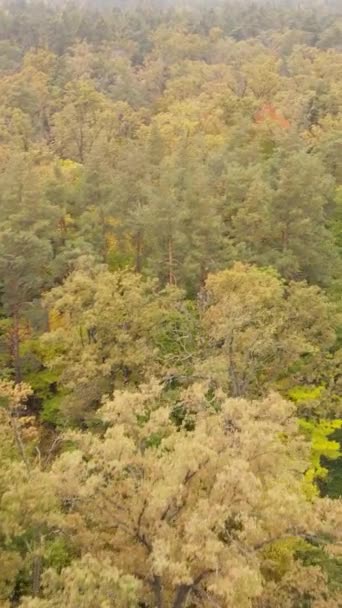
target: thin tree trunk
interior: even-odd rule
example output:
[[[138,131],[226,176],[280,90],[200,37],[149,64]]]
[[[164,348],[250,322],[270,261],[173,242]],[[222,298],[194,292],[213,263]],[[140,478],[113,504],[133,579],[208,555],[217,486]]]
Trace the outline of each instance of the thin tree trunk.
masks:
[[[186,602],[189,593],[191,589],[191,586],[187,585],[181,585],[178,589],[173,603],[171,608],[183,608]]]
[[[29,463],[26,456],[26,454],[24,444],[21,437],[19,428],[17,422],[17,414],[15,410],[13,410],[10,415],[11,426],[12,426],[14,436],[17,447],[20,454],[26,467],[28,474],[30,471]]]
[[[241,390],[240,383],[238,378],[238,374],[236,372],[236,368],[234,358],[233,346],[234,340],[234,336],[232,333],[229,343],[228,359],[229,361],[228,370],[229,376],[231,383],[231,389],[232,397],[236,398],[241,397]]]
[[[40,593],[41,583],[42,561],[42,559],[40,555],[36,555],[33,560],[32,584],[32,592],[34,597],[38,597]]]
[[[173,242],[172,237],[170,237],[168,243],[168,281],[170,285],[176,285],[176,280],[174,270],[174,253]]]
[[[205,285],[206,280],[208,275],[207,266],[203,261],[200,268],[200,286],[202,289]]]
[[[136,253],[135,266],[135,272],[140,273],[141,273],[142,269],[142,262],[143,244],[142,231],[138,229],[135,240]]]
[[[82,164],[84,161],[84,140],[83,129],[83,125],[81,124],[79,128],[79,138],[77,142],[78,151],[79,155],[79,159]]]
[[[61,235],[61,241],[63,245],[65,244],[67,233],[67,226],[66,221],[64,215],[59,221],[58,225]]]
[[[21,382],[22,375],[21,374],[20,351],[20,325],[18,308],[15,306],[13,317],[13,326],[12,330],[11,343],[12,357],[15,376],[15,383],[18,384]]]
[[[107,257],[108,250],[107,250],[106,229],[106,220],[103,208],[101,206],[100,209],[100,219],[101,223],[102,239],[102,248],[101,246],[103,259],[105,261]]]
[[[289,238],[290,238],[289,234],[290,230],[290,226],[289,222],[286,222],[285,226],[282,232],[282,248],[283,252],[286,252],[288,250],[289,244]]]
[[[160,576],[154,576],[153,583],[153,588],[156,604],[156,608],[163,608],[162,588]]]

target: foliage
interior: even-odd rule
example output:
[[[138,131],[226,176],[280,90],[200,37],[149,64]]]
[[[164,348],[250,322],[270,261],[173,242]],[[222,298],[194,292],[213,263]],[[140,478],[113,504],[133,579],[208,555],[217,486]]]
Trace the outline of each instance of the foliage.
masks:
[[[288,537],[324,539],[329,538],[333,548],[334,527],[340,515],[333,502],[307,499],[302,486],[302,477],[309,454],[298,430],[292,406],[275,395],[258,402],[227,398],[221,390],[215,394],[218,409],[213,407],[205,385],[195,384],[181,393],[183,406],[193,415],[194,427],[175,425],[172,420],[172,408],[163,404],[160,384],[152,383],[135,392],[115,391],[113,398],[106,401],[101,409],[101,414],[108,427],[103,437],[74,432],[68,436],[76,446],[54,462],[53,471],[57,481],[57,491],[63,502],[73,505],[66,514],[65,525],[84,548],[91,542],[95,552],[114,551],[122,567],[129,573],[137,572],[144,585],[143,597],[150,605],[184,606],[188,598],[196,606],[205,598],[225,606],[250,606],[251,598],[260,596],[266,563],[262,568],[260,551],[277,540]],[[299,544],[293,543],[291,561],[294,566],[293,553]]]
[[[264,270],[236,263],[232,268],[209,276],[205,285],[202,321],[204,332],[208,339],[210,348],[203,367],[211,366],[214,377],[219,375],[222,384],[227,378],[232,395],[241,396],[258,392],[267,384],[274,382],[304,356],[314,356],[318,350],[328,349],[334,341],[334,324],[333,311],[323,293],[315,287],[310,287],[303,283],[292,282],[287,285],[271,270]]]
[[[336,429],[342,428],[342,420],[324,421],[315,422],[317,421],[300,420],[300,427],[306,436],[310,438],[312,447],[311,460],[311,466],[306,473],[306,479],[309,484],[314,480],[318,478],[322,479],[327,475],[328,471],[322,464],[322,458],[329,460],[335,460],[339,458],[341,454],[340,450],[340,446],[338,442],[330,439]]]
[[[5,608],[97,608],[194,608],[213,605],[222,608],[337,608],[341,605],[340,538],[342,375],[342,243],[341,100],[342,96],[341,9],[338,0],[213,1],[123,0],[78,3],[0,0],[0,605]]]
[[[134,608],[136,604],[135,597],[139,584],[132,576],[123,575],[113,566],[108,558],[97,559],[89,554],[79,560],[75,560],[72,565],[64,568],[60,574],[51,569],[45,573],[43,583],[43,599],[24,599],[20,606],[24,608],[54,608],[63,605],[73,608],[92,608],[95,604],[116,608]]]

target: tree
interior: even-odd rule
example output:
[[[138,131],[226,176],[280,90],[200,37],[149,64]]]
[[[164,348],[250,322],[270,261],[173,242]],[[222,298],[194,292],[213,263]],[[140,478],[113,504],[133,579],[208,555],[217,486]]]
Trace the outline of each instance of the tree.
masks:
[[[157,175],[145,181],[144,193],[146,201],[142,214],[145,236],[147,244],[146,268],[159,277],[162,283],[177,284],[184,286],[190,296],[194,296],[204,281],[209,271],[226,266],[232,254],[230,241],[224,237],[223,223],[219,213],[217,200],[212,190],[210,176],[207,165],[208,159],[204,150],[205,142],[200,137],[192,141],[184,140],[175,153],[164,156],[157,170]]]
[[[0,263],[1,307],[8,320],[5,336],[5,349],[8,366],[18,382],[22,379],[21,343],[25,337],[33,336],[35,326],[44,326],[44,315],[40,313],[39,299],[42,291],[52,284],[56,275],[53,268],[53,259],[63,245],[63,241],[60,237],[59,222],[64,211],[48,199],[46,192],[50,167],[45,157],[16,149],[11,153],[7,153],[3,161],[0,180],[1,190],[0,199],[1,205],[0,218],[1,222],[0,237]]]
[[[45,572],[43,579],[43,599],[25,598],[20,604],[20,608],[57,608],[62,605],[72,608],[92,608],[96,605],[104,605],[110,608],[133,608],[137,605],[136,600],[136,594],[139,587],[139,582],[129,575],[122,575],[107,556],[99,559],[87,553],[80,560],[74,560],[72,564],[64,569],[59,573],[55,570],[51,569]]]
[[[52,484],[48,472],[43,470],[43,463],[39,461],[38,438],[37,430],[31,417],[25,415],[26,401],[32,391],[27,385],[0,381],[0,414],[1,424],[0,461],[0,557],[3,566],[0,575],[0,599],[14,598],[25,590],[34,596],[39,594],[42,569],[47,548],[57,534],[55,528],[58,516],[58,501]]]
[[[278,608],[280,605],[285,608],[295,608],[299,605],[311,605],[317,608],[338,608],[340,601],[340,594],[332,592],[329,588],[327,577],[321,569],[314,566],[308,567],[302,567],[297,565],[295,569],[285,575],[282,581],[278,585],[272,581],[267,585],[262,595],[255,603],[255,608]]]
[[[27,320],[30,307],[35,299],[39,298],[41,290],[48,276],[48,266],[52,258],[52,249],[49,241],[39,239],[36,235],[20,231],[7,230],[0,233],[0,270],[2,281],[2,293],[1,298],[4,311],[12,322],[7,336],[10,365],[13,369],[16,382],[20,382],[22,378],[20,346],[23,334],[28,331]],[[45,267],[45,273],[41,272],[42,266]]]
[[[50,135],[50,117],[52,109],[52,98],[49,80],[49,72],[53,67],[53,55],[47,52],[41,50],[40,53],[28,53],[25,59],[23,69],[0,79],[0,93],[5,107],[15,109],[23,113],[23,116],[31,127],[33,138],[44,138],[48,139]]]
[[[123,385],[140,382],[152,373],[163,375],[189,357],[187,346],[191,347],[192,338],[186,324],[191,315],[180,291],[175,289],[160,290],[156,280],[146,280],[140,275],[127,271],[110,272],[105,265],[94,265],[94,259],[81,258],[78,267],[66,280],[63,285],[51,290],[46,299],[51,319],[56,318],[55,327],[43,337],[47,354],[46,365],[50,365],[59,373],[61,386],[73,392],[66,400],[67,408],[64,413],[81,420],[92,412],[99,404],[103,395]]]
[[[101,417],[106,426],[104,437],[75,432],[67,436],[74,448],[63,454],[53,465],[57,494],[68,508],[63,525],[85,551],[91,545],[94,553],[108,552],[123,571],[140,579],[143,586],[137,598],[149,606],[182,608],[189,602],[194,606],[214,604],[226,608],[238,606],[251,607],[253,599],[261,596],[263,588],[263,550],[277,541],[288,538],[320,543],[326,538],[333,548],[337,522],[340,515],[338,505],[328,500],[306,498],[301,477],[306,467],[307,448],[298,431],[293,407],[275,394],[259,402],[228,399],[221,390],[212,392],[207,385],[196,384],[181,392],[178,403],[170,402],[159,384],[152,382],[137,391],[116,391],[112,399],[107,399],[101,410]],[[175,419],[175,407],[182,405],[183,417]],[[315,582],[309,591],[315,594]]]
[[[83,163],[94,142],[105,126],[104,121],[105,110],[108,105],[104,96],[97,92],[91,82],[87,80],[81,80],[67,84],[64,101],[62,110],[54,115],[54,125],[53,129],[56,148],[61,154],[63,158],[68,158]]]
[[[260,172],[251,185],[244,202],[233,218],[233,234],[242,251],[245,246],[248,260],[264,265],[271,265],[278,269],[287,279],[306,279],[313,283],[327,284],[338,270],[338,258],[331,233],[327,230],[328,218],[328,205],[332,192],[332,179],[323,169],[319,160],[300,150],[284,158],[282,154],[272,159],[269,173],[260,178]]]
[[[205,353],[205,360],[200,369],[205,370],[213,378],[220,377],[220,381],[228,385],[231,393],[235,397],[258,393],[273,384],[279,378],[289,372],[289,367],[299,361],[302,356],[309,357],[330,347],[335,339],[333,312],[324,294],[316,287],[311,287],[303,283],[290,282],[287,286],[274,271],[261,269],[236,263],[232,268],[209,276],[206,282],[203,297],[202,326],[209,348]]]

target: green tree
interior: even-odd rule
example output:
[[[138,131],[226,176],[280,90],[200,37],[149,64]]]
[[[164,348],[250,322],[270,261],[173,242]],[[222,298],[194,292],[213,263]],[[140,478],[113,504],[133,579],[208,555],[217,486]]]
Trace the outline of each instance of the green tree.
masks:
[[[270,161],[270,167],[266,174],[262,171],[251,184],[244,202],[233,218],[234,234],[236,241],[249,260],[264,265],[274,265],[286,278],[299,279],[306,279],[313,283],[326,285],[339,271],[337,253],[331,233],[327,228],[328,218],[328,205],[332,195],[333,182],[331,176],[325,172],[318,158],[313,157],[300,150],[284,158],[281,152]]]
[[[0,270],[2,281],[2,292],[1,296],[3,309],[9,318],[11,323],[7,337],[10,365],[13,369],[16,382],[20,382],[22,378],[21,356],[20,349],[22,338],[25,333],[25,319],[27,324],[29,318],[30,308],[39,297],[42,289],[48,278],[48,267],[52,257],[52,250],[51,245],[48,241],[39,239],[36,235],[20,231],[7,230],[0,233]],[[45,272],[40,271],[45,266]]]

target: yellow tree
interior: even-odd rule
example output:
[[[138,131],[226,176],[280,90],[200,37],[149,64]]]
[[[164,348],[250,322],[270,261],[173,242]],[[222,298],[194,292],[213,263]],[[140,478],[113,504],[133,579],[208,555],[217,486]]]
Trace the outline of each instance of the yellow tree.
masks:
[[[83,420],[93,413],[100,403],[102,396],[123,385],[138,383],[153,374],[164,375],[172,368],[190,357],[188,350],[192,340],[189,320],[191,316],[181,291],[174,288],[160,289],[156,280],[145,280],[141,275],[127,271],[110,272],[107,267],[94,264],[94,259],[82,258],[79,262],[78,267],[67,279],[63,285],[54,289],[47,295],[46,302],[51,316],[60,321],[42,338],[46,352],[46,363],[59,373],[61,386],[70,393],[65,401],[64,412],[74,420]]]
[[[203,363],[198,366],[211,377],[226,384],[233,396],[241,396],[258,393],[271,385],[288,370],[289,366],[299,361],[302,355],[309,357],[327,349],[334,343],[335,337],[334,327],[337,321],[332,308],[323,292],[319,288],[302,283],[291,282],[288,286],[271,268],[267,270],[236,263],[232,268],[209,276],[203,293],[202,324],[205,339],[208,345]]]
[[[38,434],[33,419],[26,415],[26,402],[32,391],[27,385],[1,381],[0,387],[0,560],[2,565],[0,575],[0,600],[13,597],[20,578],[27,581],[25,590],[34,596],[39,593],[45,548],[54,533],[58,503],[48,472],[43,469],[38,446]]]
[[[91,545],[93,554],[104,555],[127,574],[133,575],[143,583],[138,599],[146,605],[161,608],[184,608],[189,602],[193,606],[219,606],[223,608],[252,607],[253,598],[261,597],[265,583],[263,571],[264,550],[276,542],[297,539],[338,547],[341,517],[340,504],[333,501],[306,498],[303,483],[303,473],[307,467],[308,449],[297,428],[293,406],[274,394],[260,402],[227,398],[221,390],[214,392],[205,385],[193,385],[180,394],[178,403],[169,402],[158,383],[152,382],[136,392],[118,392],[102,406],[101,416],[106,429],[103,436],[74,432],[67,436],[73,448],[66,452],[54,463],[52,470],[58,496],[66,507],[63,528],[85,553]],[[294,559],[288,570],[297,568]],[[309,589],[315,594],[315,580]]]

